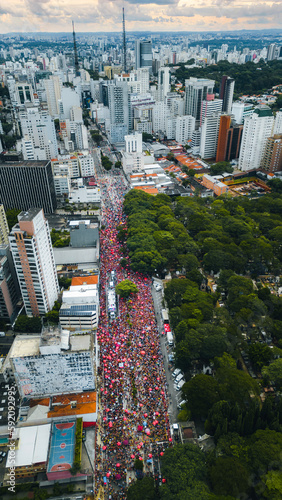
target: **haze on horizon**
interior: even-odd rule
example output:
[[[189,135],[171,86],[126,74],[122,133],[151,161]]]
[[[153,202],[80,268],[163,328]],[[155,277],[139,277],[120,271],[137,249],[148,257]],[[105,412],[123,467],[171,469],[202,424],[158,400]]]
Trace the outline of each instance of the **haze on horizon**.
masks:
[[[130,0],[126,1],[118,0],[113,1],[107,0],[51,0],[10,0],[5,7],[3,3],[0,7],[1,33],[20,32],[71,32],[71,21],[75,20],[76,32],[116,32],[121,30],[122,7],[125,7],[126,27],[127,31],[222,31],[246,29],[251,30],[255,29],[280,28],[282,24],[282,2],[278,0],[271,1],[265,0],[198,0],[157,0],[153,2],[149,0]]]

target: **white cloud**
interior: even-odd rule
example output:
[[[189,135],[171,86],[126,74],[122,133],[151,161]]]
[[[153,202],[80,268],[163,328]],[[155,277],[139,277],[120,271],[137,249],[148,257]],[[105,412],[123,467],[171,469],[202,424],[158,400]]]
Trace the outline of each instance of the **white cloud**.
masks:
[[[84,0],[80,2],[76,0],[11,0],[6,8],[0,6],[1,32],[22,31],[71,31],[71,23],[73,19],[78,27],[77,31],[121,31],[122,6],[124,5],[126,14],[126,27],[127,31],[154,30],[158,31],[173,30],[191,31],[218,30],[239,29],[255,29],[259,23],[260,28],[280,27],[282,19],[282,7],[281,0],[268,1],[264,0],[202,0],[198,2],[194,0],[127,0],[123,4],[122,0]]]

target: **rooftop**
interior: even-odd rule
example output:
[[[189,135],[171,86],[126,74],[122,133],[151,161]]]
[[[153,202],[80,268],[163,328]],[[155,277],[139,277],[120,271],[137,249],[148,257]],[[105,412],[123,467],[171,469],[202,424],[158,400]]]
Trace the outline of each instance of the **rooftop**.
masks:
[[[18,216],[18,220],[21,221],[32,221],[36,215],[38,215],[42,210],[42,208],[31,208],[27,211],[22,211]]]
[[[98,284],[99,279],[98,275],[94,275],[92,276],[80,276],[72,278],[71,286],[90,285],[94,284]]]
[[[28,160],[24,161],[20,160],[22,161],[13,162],[9,162],[1,163],[1,167],[15,167],[13,168],[22,167],[27,167],[31,168],[32,167],[36,168],[40,167],[41,168],[45,168],[50,162],[50,160],[39,161],[39,160],[34,161]]]
[[[51,429],[51,424],[45,424],[43,425],[18,428],[13,435],[13,439],[18,440],[18,446],[15,451],[15,455],[11,456],[11,451],[8,453],[7,466],[20,467],[47,462],[48,455],[48,451]]]
[[[51,418],[61,416],[66,416],[79,415],[89,413],[96,413],[97,409],[97,392],[85,392],[83,393],[79,393],[68,395],[54,396],[52,399],[50,411],[48,413],[48,418]]]

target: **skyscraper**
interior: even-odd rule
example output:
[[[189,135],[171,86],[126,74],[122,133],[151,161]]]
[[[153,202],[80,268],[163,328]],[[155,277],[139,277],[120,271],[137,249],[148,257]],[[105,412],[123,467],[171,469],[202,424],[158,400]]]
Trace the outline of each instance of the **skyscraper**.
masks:
[[[213,159],[216,155],[218,138],[220,119],[220,113],[214,113],[214,114],[206,117],[201,128],[200,154],[201,157],[207,159]]]
[[[46,313],[52,309],[55,301],[58,297],[59,288],[50,234],[48,222],[46,220],[42,209],[38,208],[33,208],[25,212],[21,212],[18,217],[18,222],[13,228],[9,236],[12,254],[26,311],[27,315],[39,316]]]
[[[234,124],[234,120],[232,123],[232,115],[223,114],[220,119],[220,123],[219,130],[217,150],[216,157],[216,162],[225,161],[229,161],[233,159],[237,159],[239,156],[241,140],[242,139],[243,125]]]
[[[214,80],[204,79],[198,79],[190,76],[190,80],[185,80],[185,115],[191,115],[195,117],[196,121],[196,128],[198,128],[200,123],[201,107],[203,100],[206,100],[208,94],[213,94]]]
[[[170,71],[169,67],[161,67],[158,71],[158,100],[162,102],[170,91],[171,86],[170,85]]]
[[[32,159],[34,160],[38,158],[43,159],[49,159],[57,157],[58,153],[58,149],[55,129],[54,122],[46,111],[41,111],[36,107],[27,107],[25,111],[19,113],[20,122],[23,138],[24,141],[29,140],[32,145],[33,157],[24,157],[24,159]]]
[[[0,245],[7,244],[9,244],[9,240],[8,237],[9,233],[9,229],[7,221],[6,216],[3,205],[0,205]]]
[[[124,143],[124,136],[128,134],[131,129],[130,97],[128,91],[128,87],[126,82],[116,82],[116,85],[109,85],[108,89],[109,107],[110,113],[111,133],[111,143]]]
[[[195,129],[195,119],[194,117],[185,115],[186,116],[177,116],[175,120],[176,120],[176,127],[175,138],[177,142],[183,145],[187,144],[187,140],[191,139],[193,133]]]
[[[219,96],[219,98],[223,100],[223,102],[222,111],[228,114],[230,114],[231,113],[233,98],[234,91],[235,81],[234,79],[227,76],[223,76],[221,80]]]
[[[214,94],[208,94],[205,100],[202,101],[201,107],[200,122],[200,126],[204,122],[205,118],[212,115],[216,113],[221,113],[222,109],[222,105],[223,103],[221,99],[214,99]]]
[[[60,76],[52,75],[49,78],[44,80],[45,87],[48,107],[49,114],[54,118],[57,118],[59,115],[59,106],[58,102],[61,98],[61,83],[59,77]]]
[[[0,247],[0,315],[1,319],[5,319],[6,321],[13,322],[15,319],[18,311],[17,304],[20,298],[20,290],[15,269],[14,264],[9,246],[9,244],[1,244]]]
[[[41,206],[46,213],[53,213],[57,206],[53,176],[52,173],[51,163],[48,159],[47,161],[23,161],[14,163],[10,162],[0,163],[0,201],[4,206],[5,210],[14,208],[22,210],[27,210],[31,207]]]
[[[135,45],[135,67],[136,69],[143,68],[145,67],[149,69],[150,73],[152,72],[152,44],[151,40],[136,40]]]
[[[262,168],[272,173],[273,172],[282,171],[282,134],[278,134],[268,138],[266,143],[264,156],[261,163],[261,168]]]
[[[271,109],[265,105],[258,105],[255,109],[253,114],[245,118],[239,161],[239,170],[246,171],[259,168],[264,155],[267,138],[271,136],[274,120]]]

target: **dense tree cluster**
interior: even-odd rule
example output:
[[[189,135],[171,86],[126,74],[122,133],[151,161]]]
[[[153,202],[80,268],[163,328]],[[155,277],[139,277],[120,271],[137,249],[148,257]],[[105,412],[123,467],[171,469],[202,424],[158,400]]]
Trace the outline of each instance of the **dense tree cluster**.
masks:
[[[110,160],[108,156],[104,155],[103,154],[101,151],[101,162],[104,169],[108,171],[112,169],[113,164]]]
[[[193,498],[230,500],[236,498],[277,499],[282,497],[282,402],[279,392],[272,393],[262,402],[259,396],[264,386],[272,385],[276,391],[282,391],[282,299],[273,293],[256,278],[260,275],[270,273],[280,276],[282,257],[282,201],[278,186],[275,192],[256,199],[220,197],[216,199],[180,198],[173,203],[164,195],[153,197],[138,191],[131,191],[125,196],[124,211],[128,215],[127,226],[118,227],[120,241],[127,245],[132,268],[149,274],[171,272],[173,277],[166,285],[164,294],[175,339],[175,364],[184,371],[187,381],[182,388],[182,395],[186,402],[185,412],[194,419],[204,421],[206,432],[214,437],[216,449],[206,454],[193,447],[188,451],[177,447],[165,452],[161,466],[166,482],[160,487],[159,498],[168,499]],[[191,471],[190,463],[201,463],[200,455],[203,460],[203,475]],[[218,272],[216,291],[211,290],[207,276]],[[243,352],[249,358],[253,372],[252,377],[243,366]],[[155,489],[148,483],[145,488],[149,498],[155,498]],[[213,376],[200,372],[204,365],[211,365]],[[142,480],[133,486],[142,492]],[[192,479],[190,487],[184,485]],[[190,456],[187,464],[186,453]]]
[[[176,77],[184,84],[186,79],[191,77],[215,79],[215,91],[219,92],[220,82],[223,75],[227,75],[235,79],[235,92],[238,94],[251,94],[263,92],[269,89],[273,86],[282,83],[282,61],[275,60],[265,63],[262,59],[256,64],[250,61],[244,64],[230,63],[227,61],[220,61],[215,65],[210,65],[203,67],[185,68],[185,64],[180,63],[179,67],[176,71]]]
[[[170,200],[168,196],[161,194],[154,197],[138,190],[132,190],[125,196],[124,207],[124,211],[128,216],[127,224],[128,230],[127,246],[131,260],[131,266],[133,270],[145,273],[153,274],[155,272],[159,272],[163,273],[166,268],[173,267],[181,268],[183,259],[187,258],[187,254],[192,255],[197,252],[197,246],[189,235],[182,222],[177,221],[172,210]]]

